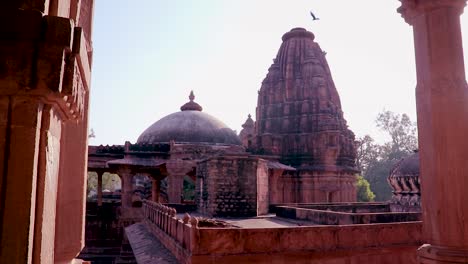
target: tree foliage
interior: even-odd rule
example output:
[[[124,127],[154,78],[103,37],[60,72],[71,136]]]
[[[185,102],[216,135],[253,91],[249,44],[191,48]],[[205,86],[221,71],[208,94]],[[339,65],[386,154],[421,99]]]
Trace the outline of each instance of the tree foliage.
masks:
[[[102,176],[102,189],[105,190],[114,191],[118,189],[121,189],[121,182],[120,177],[116,174],[104,173]],[[97,190],[98,180],[97,174],[94,172],[88,172],[87,187],[87,197],[90,198],[93,196],[97,194]]]
[[[375,197],[375,195],[372,191],[369,183],[363,176],[359,175],[358,177],[357,175],[357,198],[358,202],[370,202],[374,201]]]
[[[411,154],[417,147],[417,128],[415,123],[411,121],[409,117],[405,114],[400,115],[390,111],[385,111],[377,115],[376,124],[378,127],[389,135],[391,140],[380,145],[375,142],[371,136],[367,135],[357,140],[357,166],[361,171],[365,179],[369,182],[371,189],[376,195],[375,200],[380,201],[385,201],[390,199],[392,190],[387,181],[391,168],[401,159]]]

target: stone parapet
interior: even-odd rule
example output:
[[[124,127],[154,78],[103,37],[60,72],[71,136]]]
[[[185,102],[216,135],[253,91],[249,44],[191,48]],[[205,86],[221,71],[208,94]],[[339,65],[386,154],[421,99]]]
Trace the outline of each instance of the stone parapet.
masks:
[[[157,203],[145,201],[144,205],[145,215],[145,222],[149,230],[177,258],[180,263],[254,263],[309,263],[314,260],[323,263],[339,263],[336,261],[357,261],[361,263],[416,263],[416,248],[421,242],[421,222],[405,223],[373,224],[330,226],[316,226],[273,228],[206,228],[197,226],[198,219],[187,215],[182,219],[177,219],[175,210]]]
[[[189,263],[190,256],[196,245],[195,241],[196,235],[198,229],[197,225],[198,221],[195,217],[190,217],[187,213],[183,219],[178,219],[176,216],[176,209],[168,207],[161,204],[145,200],[143,203],[143,207],[144,221],[152,234],[158,239],[159,239],[164,246],[171,251],[174,256],[182,263]]]
[[[275,210],[277,215],[281,217],[295,219],[311,221],[316,224],[327,225],[338,225],[361,224],[386,223],[406,222],[415,221],[421,221],[421,213],[412,212],[414,213],[406,212],[389,212],[389,207],[387,204],[387,211],[383,212],[381,211],[375,212],[371,209],[366,211],[361,209],[361,212],[340,212],[314,208],[303,208],[284,206],[278,206]]]

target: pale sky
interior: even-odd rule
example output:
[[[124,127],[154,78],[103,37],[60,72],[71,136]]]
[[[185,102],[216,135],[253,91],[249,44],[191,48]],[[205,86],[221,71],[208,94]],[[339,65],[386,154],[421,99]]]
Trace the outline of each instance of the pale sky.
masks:
[[[315,34],[315,40],[327,54],[327,58],[349,127],[358,136],[369,134],[381,142],[386,138],[375,126],[376,115],[384,109],[399,113],[406,113],[416,121],[414,91],[416,83],[412,29],[396,11],[400,2],[396,0],[218,0],[141,0],[137,1],[121,0],[96,1],[93,36],[94,51],[90,116],[90,125],[97,137],[90,140],[90,145],[105,144],[123,144],[126,140],[135,143],[139,135],[150,125],[166,115],[178,111],[181,105],[187,102],[190,90],[194,90],[197,102],[203,106],[205,112],[216,117],[238,132],[250,112],[254,118],[258,90],[280,46],[282,34],[295,27],[303,27]],[[464,15],[462,21],[465,51],[468,47],[468,18]],[[310,9],[321,19],[313,23],[309,13]]]

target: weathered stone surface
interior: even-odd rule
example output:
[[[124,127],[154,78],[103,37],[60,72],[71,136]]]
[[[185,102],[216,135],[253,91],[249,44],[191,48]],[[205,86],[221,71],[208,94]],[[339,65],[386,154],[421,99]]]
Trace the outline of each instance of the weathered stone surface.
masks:
[[[268,174],[267,161],[246,155],[239,156],[231,156],[213,157],[198,163],[197,170],[196,199],[199,212],[205,215],[212,216],[231,216],[236,217],[255,216],[267,213],[269,203]]]
[[[466,0],[440,0],[436,1],[422,0],[402,0],[402,5],[398,10],[409,24],[413,27],[417,74],[416,98],[419,145],[421,188],[421,198],[423,221],[423,234],[428,244],[421,247],[418,251],[419,262],[427,264],[432,263],[466,263],[468,258],[468,230],[467,225],[468,205],[466,193],[468,165],[466,161],[468,157],[468,142],[465,137],[468,130],[468,87],[466,81],[460,20],[460,16],[467,2]]]
[[[279,189],[273,190],[272,195],[281,194],[282,198],[271,198],[283,202],[322,202],[355,201],[355,156],[354,135],[348,128],[344,118],[338,93],[333,82],[329,68],[324,53],[314,39],[314,34],[301,28],[295,28],[283,36],[283,42],[266,77],[263,81],[258,97],[258,103],[256,113],[257,117],[255,129],[256,141],[254,152],[261,154],[274,155],[280,155],[280,162],[299,168],[294,177],[280,177],[278,186],[286,186],[285,189]],[[285,190],[299,190],[291,197],[286,197]]]
[[[136,259],[138,264],[171,264],[177,264],[179,263],[171,253],[171,252],[166,249],[157,238],[154,237],[146,228],[144,224],[140,223],[129,226],[125,230],[126,234],[131,246]]]
[[[204,143],[215,144],[242,145],[237,135],[221,121],[210,115],[202,112],[202,107],[193,101],[195,97],[192,92],[190,96],[190,101],[182,106],[180,112],[173,113],[160,119],[144,131],[138,138],[137,143],[142,144],[150,144],[168,142],[173,141],[177,143]]]
[[[410,211],[417,212],[421,212],[421,197],[419,161],[419,153],[417,152],[401,160],[393,167],[387,180],[393,190],[393,195],[391,201],[391,205],[392,211],[399,212],[406,212]]]
[[[243,125],[242,124],[243,129],[240,132],[239,136],[241,140],[243,146],[249,151],[253,146],[254,139],[255,135],[255,124],[250,114],[249,114],[247,119]]]
[[[81,29],[74,27],[79,16],[69,17],[70,5],[85,9],[92,15],[92,7],[76,0],[53,1],[29,0],[1,1],[0,6],[0,154],[0,207],[0,263],[71,263],[83,247],[85,175],[87,132],[87,120],[90,68],[87,57],[87,47],[75,42],[87,42],[77,34]],[[68,131],[71,125],[74,129],[73,134]],[[65,84],[67,79],[76,81]]]

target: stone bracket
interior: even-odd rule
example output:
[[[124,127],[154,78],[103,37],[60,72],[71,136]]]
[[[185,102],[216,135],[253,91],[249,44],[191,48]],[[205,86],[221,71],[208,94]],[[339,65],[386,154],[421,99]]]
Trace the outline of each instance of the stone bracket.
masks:
[[[40,11],[17,10],[0,11],[0,88],[1,86],[0,96],[34,96],[47,103],[54,104],[61,114],[62,118],[70,120],[83,118],[85,97],[89,91],[90,73],[90,66],[88,60],[84,36],[81,28],[75,27],[73,20],[67,18],[50,16],[43,16]]]

